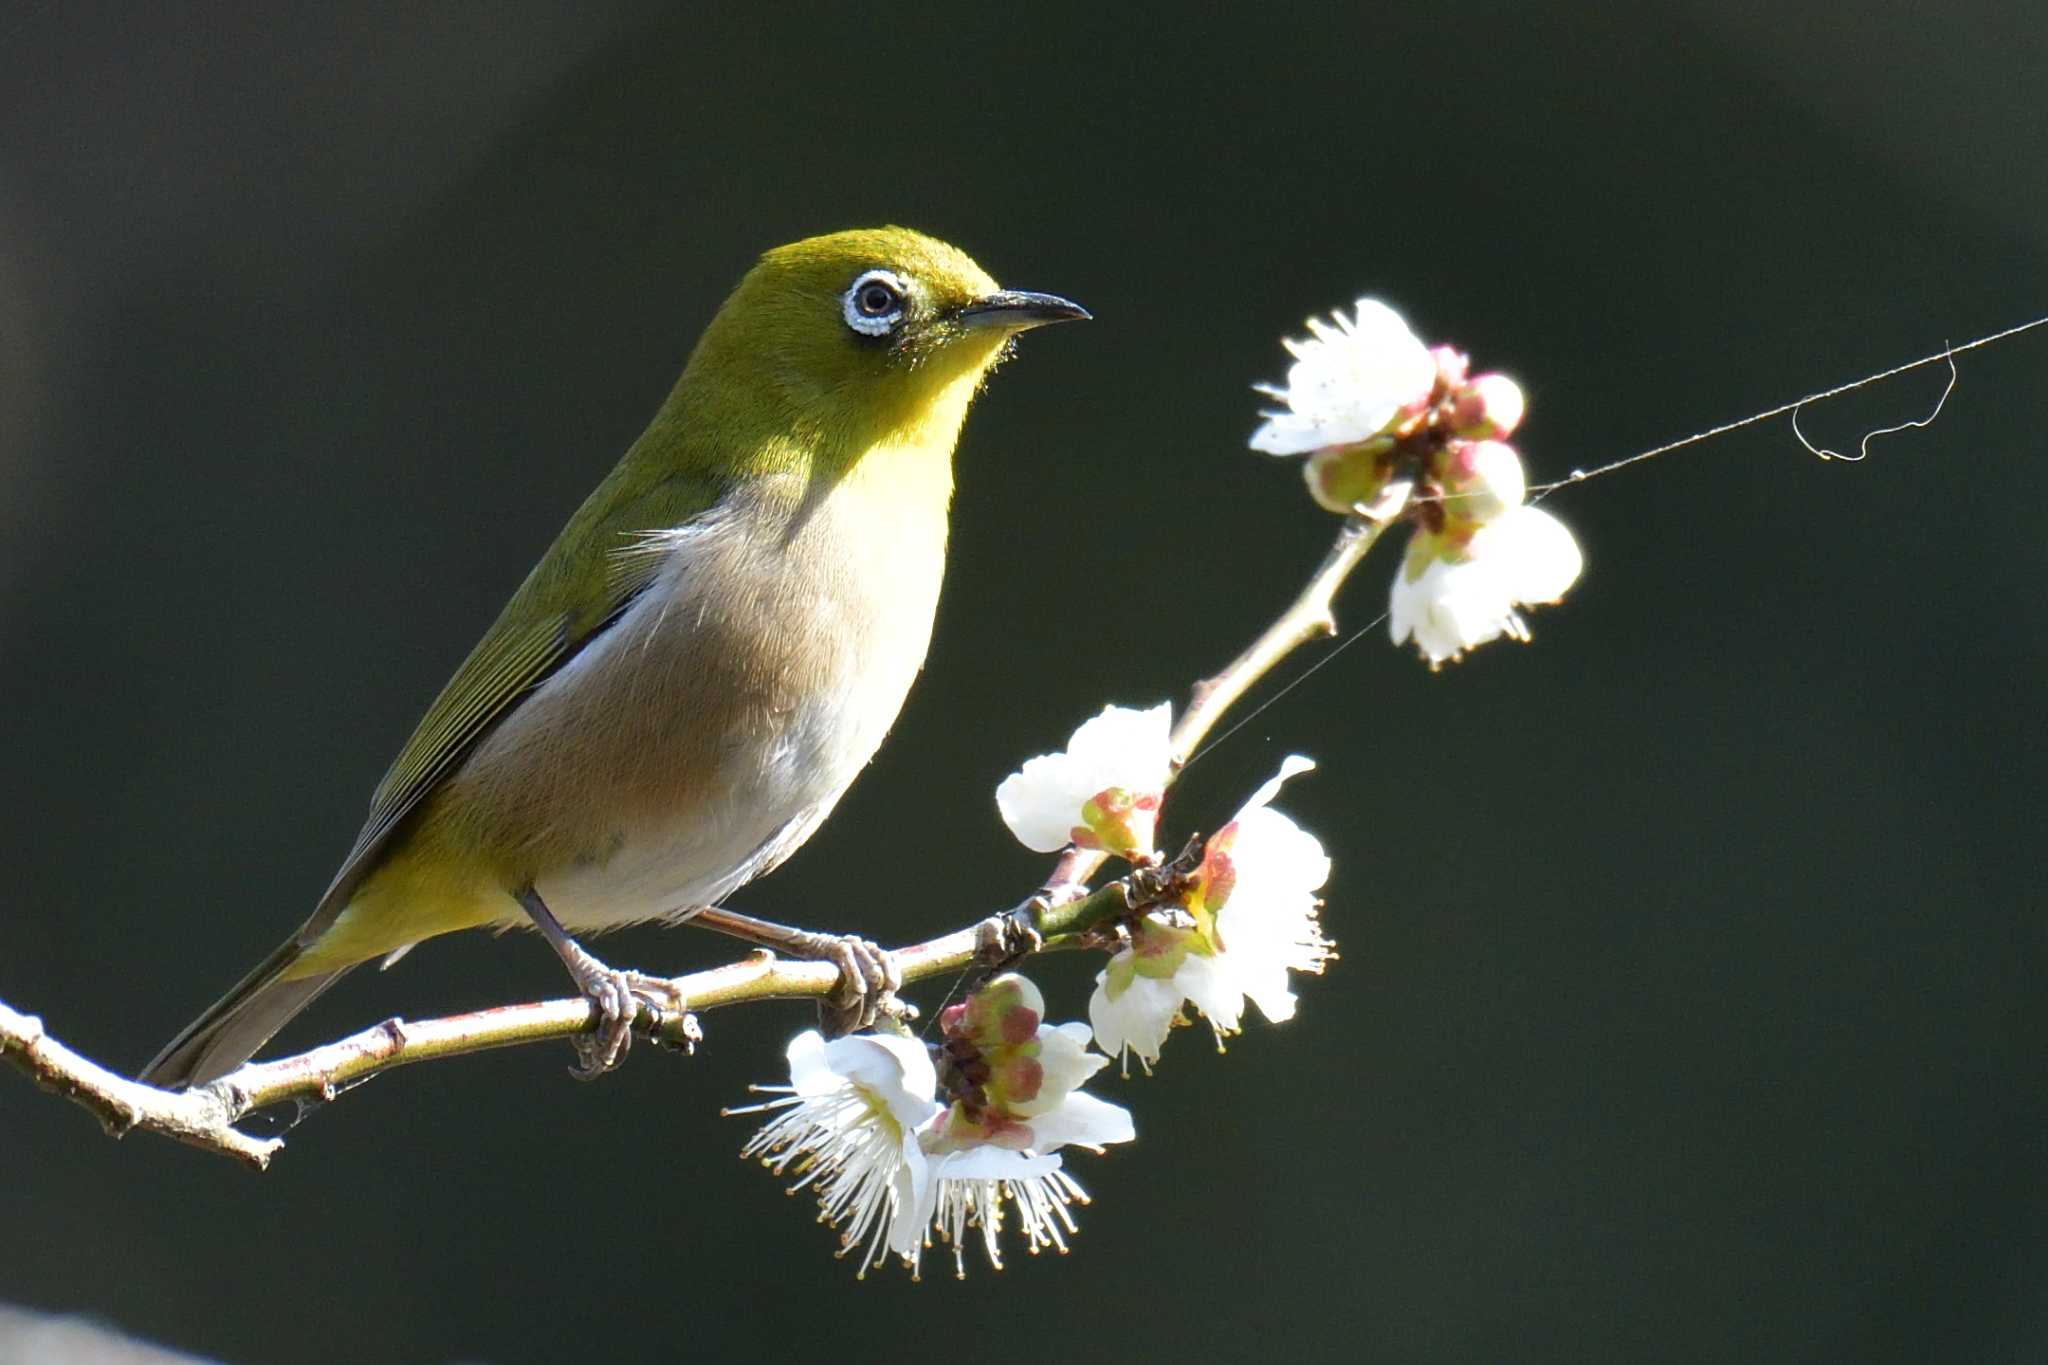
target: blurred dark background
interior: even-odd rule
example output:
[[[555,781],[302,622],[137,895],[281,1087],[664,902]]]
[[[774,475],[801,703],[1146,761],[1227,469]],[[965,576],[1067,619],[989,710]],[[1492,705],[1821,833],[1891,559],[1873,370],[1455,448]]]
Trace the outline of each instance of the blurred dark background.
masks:
[[[1290,595],[1331,531],[1288,464],[1248,453],[1256,381],[1283,373],[1278,336],[1368,290],[1526,384],[1534,409],[1520,441],[1538,478],[1597,463],[2048,311],[2048,41],[2032,6],[1646,6],[1596,19],[1575,4],[742,8],[615,3],[221,7],[19,4],[0,9],[0,732],[10,812],[0,994],[93,1056],[132,1069],[298,921],[327,883],[395,746],[558,526],[650,415],[724,291],[767,245],[840,226],[903,221],[962,243],[1006,283],[1070,293],[1100,321],[1030,339],[968,423],[949,580],[930,663],[889,745],[823,833],[739,907],[900,942],[955,926],[1026,891],[1047,868],[1002,831],[992,786],[1105,702],[1180,698]],[[646,1054],[598,1086],[569,1081],[567,1047],[518,1050],[389,1076],[304,1124],[266,1177],[152,1138],[108,1143],[81,1112],[0,1077],[0,1301],[91,1314],[162,1343],[239,1362],[843,1358],[991,1349],[1068,1359],[2032,1361],[2048,1351],[2040,765],[2048,335],[1968,355],[1946,415],[1852,466],[1817,462],[1773,423],[1554,498],[1587,547],[1588,575],[1527,649],[1498,644],[1436,677],[1374,633],[1190,770],[1174,825],[1208,829],[1289,750],[1323,761],[1286,799],[1338,859],[1326,917],[1345,954],[1284,1029],[1256,1025],[1222,1057],[1183,1034],[1157,1077],[1110,1085],[1149,1139],[1077,1169],[1096,1199],[1072,1254],[911,1285],[892,1269],[858,1286],[803,1202],[733,1157],[747,1127],[716,1112],[777,1072],[797,1006],[715,1014],[697,1060]],[[347,981],[280,1042],[310,1043],[378,1020],[561,993],[560,968],[537,942],[466,935]],[[1931,368],[1809,413],[1808,431],[1833,445],[1926,410],[1944,379]],[[619,964],[678,970],[732,951],[700,932],[638,931],[604,943]],[[1081,1016],[1092,962],[1042,969],[1058,1017]],[[1382,607],[1391,559],[1367,565],[1341,610],[1360,625]]]

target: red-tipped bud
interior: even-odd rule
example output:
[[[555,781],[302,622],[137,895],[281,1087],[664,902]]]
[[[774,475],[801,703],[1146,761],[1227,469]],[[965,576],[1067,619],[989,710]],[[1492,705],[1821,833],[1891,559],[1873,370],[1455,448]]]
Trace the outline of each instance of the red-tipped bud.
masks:
[[[1436,365],[1438,389],[1445,392],[1455,391],[1465,384],[1469,366],[1469,356],[1450,346],[1441,344],[1431,348],[1430,354]]]
[[[1438,468],[1438,480],[1443,489],[1445,514],[1454,521],[1481,523],[1493,521],[1522,502],[1525,492],[1525,478],[1519,455],[1512,446],[1496,440],[1474,441],[1455,440],[1444,449]]]
[[[1450,406],[1450,424],[1453,431],[1462,436],[1489,438],[1506,436],[1516,429],[1525,413],[1525,399],[1519,386],[1504,374],[1488,373],[1476,377],[1453,391]]]

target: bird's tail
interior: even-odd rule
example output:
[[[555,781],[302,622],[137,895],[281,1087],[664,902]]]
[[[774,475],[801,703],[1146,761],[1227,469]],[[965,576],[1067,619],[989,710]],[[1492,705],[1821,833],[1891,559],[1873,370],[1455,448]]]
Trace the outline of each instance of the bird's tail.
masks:
[[[306,951],[300,935],[294,935],[256,967],[241,982],[184,1029],[140,1072],[139,1081],[168,1089],[204,1085],[240,1067],[279,1030],[349,969],[345,966],[329,972],[297,976],[286,975]]]

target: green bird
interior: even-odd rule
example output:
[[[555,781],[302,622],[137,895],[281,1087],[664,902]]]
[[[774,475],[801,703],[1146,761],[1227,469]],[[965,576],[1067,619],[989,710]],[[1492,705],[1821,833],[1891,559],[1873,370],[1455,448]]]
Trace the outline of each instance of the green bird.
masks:
[[[533,925],[548,938],[604,1021],[584,1069],[615,1064],[647,978],[608,969],[570,936],[637,922],[684,919],[784,861],[816,830],[884,739],[926,654],[943,572],[955,442],[972,398],[1021,330],[1090,315],[1056,295],[1003,290],[962,251],[914,231],[894,227],[822,235],[766,252],[719,309],[653,421],[566,525],[432,705],[376,790],[365,825],[309,920],[176,1039],[141,1074],[156,1086],[200,1085],[232,1071],[352,966],[456,929]]]

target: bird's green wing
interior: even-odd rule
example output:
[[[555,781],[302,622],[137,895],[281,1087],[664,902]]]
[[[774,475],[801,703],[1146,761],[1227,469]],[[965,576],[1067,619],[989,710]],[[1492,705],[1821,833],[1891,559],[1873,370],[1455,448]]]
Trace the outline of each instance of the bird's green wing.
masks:
[[[708,509],[716,491],[672,477],[637,492],[619,487],[623,467],[577,513],[430,707],[373,795],[370,811],[358,838],[300,937],[319,932],[341,911],[397,826],[453,770],[497,720],[612,625],[660,572],[665,557],[636,542],[635,537],[683,524]]]

